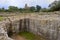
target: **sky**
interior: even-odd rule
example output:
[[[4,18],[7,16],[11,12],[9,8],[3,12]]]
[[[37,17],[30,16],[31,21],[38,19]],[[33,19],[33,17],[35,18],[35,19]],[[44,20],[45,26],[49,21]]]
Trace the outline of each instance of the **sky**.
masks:
[[[56,0],[0,0],[0,8],[5,7],[3,8],[8,8],[10,6],[16,6],[20,8],[23,8],[25,5],[26,4],[29,6],[34,6],[39,5],[44,8],[47,8],[49,4],[50,4],[54,1]]]

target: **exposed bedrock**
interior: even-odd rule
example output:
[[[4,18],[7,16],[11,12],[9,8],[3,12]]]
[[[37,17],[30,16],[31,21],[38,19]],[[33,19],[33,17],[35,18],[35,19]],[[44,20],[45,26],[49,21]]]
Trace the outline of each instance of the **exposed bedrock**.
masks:
[[[28,16],[26,15],[27,16],[9,17],[6,19],[4,21],[0,23],[0,25],[1,27],[0,27],[0,35],[2,35],[2,36],[0,36],[0,39],[4,40],[2,38],[6,37],[6,38],[9,38],[8,36],[10,35],[9,32],[11,32],[11,33],[18,33],[23,31],[28,31],[41,36],[40,35],[46,38],[47,40],[60,40],[60,19],[59,18],[60,18],[60,16],[59,15],[55,15],[53,16],[53,15],[28,15]],[[5,39],[8,40],[8,39]],[[1,30],[3,30],[1,31]],[[3,37],[2,36],[3,36]],[[2,37],[2,38],[1,37]]]

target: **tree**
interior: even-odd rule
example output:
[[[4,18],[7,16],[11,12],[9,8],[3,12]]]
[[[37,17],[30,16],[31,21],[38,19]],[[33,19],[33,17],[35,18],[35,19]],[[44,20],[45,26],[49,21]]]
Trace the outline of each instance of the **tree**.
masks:
[[[50,10],[46,8],[43,8],[39,11],[46,12],[50,12]]]
[[[12,11],[18,11],[18,7],[13,6],[9,6],[9,9],[7,10]]]
[[[25,10],[23,8],[19,8],[19,11],[22,12]]]
[[[3,6],[1,9],[0,7],[0,12],[4,12],[5,10],[5,8]]]
[[[60,9],[60,1],[55,1],[49,5],[51,11],[59,11]]]
[[[41,8],[41,6],[37,5],[36,6],[36,12],[39,12]]]
[[[35,7],[33,5],[31,8],[30,6],[30,11],[33,12],[35,12]]]

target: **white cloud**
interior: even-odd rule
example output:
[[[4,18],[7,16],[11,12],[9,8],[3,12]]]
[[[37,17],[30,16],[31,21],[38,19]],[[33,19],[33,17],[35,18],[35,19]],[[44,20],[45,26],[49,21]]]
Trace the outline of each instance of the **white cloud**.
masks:
[[[25,4],[26,3],[31,6],[32,5],[38,5],[36,4],[43,6],[45,5],[46,6],[49,4],[53,2],[55,0],[2,0],[4,1],[0,0],[0,5],[7,5],[5,6],[10,5],[8,6],[12,5],[10,6],[16,6],[21,7],[19,6],[23,7]],[[46,5],[46,4],[47,4],[47,5]]]
[[[56,0],[45,0],[49,3],[51,3]]]
[[[0,4],[4,4],[6,1],[7,0],[2,0],[4,1],[0,0]]]

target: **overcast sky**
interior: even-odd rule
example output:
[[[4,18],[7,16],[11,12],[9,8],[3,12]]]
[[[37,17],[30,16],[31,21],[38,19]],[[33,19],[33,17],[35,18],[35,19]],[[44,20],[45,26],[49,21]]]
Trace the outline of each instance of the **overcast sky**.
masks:
[[[20,8],[25,6],[24,5],[27,3],[29,6],[34,6],[39,5],[43,7],[48,7],[48,5],[54,1],[56,0],[0,0],[0,9],[1,7],[8,8],[10,6],[16,6]]]

